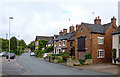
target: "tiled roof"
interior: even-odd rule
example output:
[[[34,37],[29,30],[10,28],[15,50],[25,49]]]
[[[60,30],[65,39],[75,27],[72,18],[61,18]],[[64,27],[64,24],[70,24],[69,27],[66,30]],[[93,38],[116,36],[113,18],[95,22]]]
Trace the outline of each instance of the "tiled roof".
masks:
[[[68,33],[61,35],[60,35],[55,39],[53,40],[55,41],[62,40],[66,40],[71,38],[71,35],[72,37],[75,33],[75,31]]]
[[[50,40],[46,43],[48,44],[52,44],[53,42],[53,40]]]
[[[94,24],[82,23],[91,30],[91,32],[95,33],[99,33],[104,34],[106,30],[112,23],[105,24],[103,25],[98,24]]]
[[[36,36],[35,41],[39,39],[42,40],[44,39],[48,41],[54,38],[51,36]]]
[[[113,32],[112,31],[113,36],[115,34],[120,34],[120,26]]]

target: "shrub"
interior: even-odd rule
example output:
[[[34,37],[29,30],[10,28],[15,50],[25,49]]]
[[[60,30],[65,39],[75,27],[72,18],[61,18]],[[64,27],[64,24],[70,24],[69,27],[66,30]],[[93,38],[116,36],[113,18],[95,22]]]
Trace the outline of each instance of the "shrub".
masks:
[[[75,56],[72,56],[72,60],[75,60]]]
[[[67,54],[63,54],[65,55],[62,55],[63,60],[65,60],[66,62],[67,58],[69,58],[69,55]]]
[[[58,61],[56,62],[61,63],[63,62],[63,58],[60,56],[58,56]]]
[[[85,64],[85,59],[81,59],[83,58],[79,59],[80,64]]]
[[[92,59],[92,58],[91,54],[85,54],[85,59]]]
[[[55,56],[52,56],[52,59],[55,59]]]

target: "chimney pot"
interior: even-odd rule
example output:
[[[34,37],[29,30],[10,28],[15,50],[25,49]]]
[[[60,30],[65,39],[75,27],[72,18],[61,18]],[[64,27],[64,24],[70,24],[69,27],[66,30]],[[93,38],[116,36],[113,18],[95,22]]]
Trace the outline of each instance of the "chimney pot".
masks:
[[[67,33],[67,29],[63,29],[63,34],[66,34]]]
[[[69,27],[69,32],[73,32],[74,30],[74,26],[73,25]]]

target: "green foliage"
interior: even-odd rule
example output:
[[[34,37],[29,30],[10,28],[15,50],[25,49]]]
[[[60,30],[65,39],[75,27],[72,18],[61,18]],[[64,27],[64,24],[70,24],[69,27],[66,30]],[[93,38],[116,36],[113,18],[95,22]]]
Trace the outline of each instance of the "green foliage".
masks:
[[[21,47],[22,50],[24,50],[27,46],[24,40],[23,39],[19,41],[19,43]]]
[[[116,51],[118,51],[114,48],[113,50],[112,48],[112,58],[116,58]]]
[[[92,58],[91,54],[85,54],[85,59],[92,59]]]
[[[75,60],[75,56],[72,56],[72,60]]]
[[[61,56],[61,54],[50,54],[53,56]]]
[[[29,45],[28,43],[28,48],[32,49],[30,50],[33,51],[35,50],[35,41],[31,41]]]
[[[45,53],[49,53],[49,52],[54,50],[53,46],[49,46],[51,47],[47,47],[44,51]]]
[[[63,58],[60,56],[58,56],[58,61],[56,62],[61,63],[63,62]]]
[[[16,37],[12,37],[10,40],[10,49],[15,51],[17,48],[17,41]]]
[[[67,53],[63,53],[62,56],[63,60],[65,60],[66,62],[67,58],[69,58],[69,54]]]
[[[85,64],[85,59],[81,59],[83,58],[79,59],[80,64]]]

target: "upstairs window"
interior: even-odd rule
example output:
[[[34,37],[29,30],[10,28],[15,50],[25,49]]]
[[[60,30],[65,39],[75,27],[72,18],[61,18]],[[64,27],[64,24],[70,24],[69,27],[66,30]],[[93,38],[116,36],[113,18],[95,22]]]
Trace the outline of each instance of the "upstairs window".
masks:
[[[98,37],[98,43],[99,45],[103,45],[104,43],[104,37]]]
[[[59,41],[59,46],[61,46],[61,41]]]
[[[65,46],[65,40],[63,40],[63,46]]]
[[[97,57],[100,58],[104,58],[104,50],[100,49],[97,51]]]

